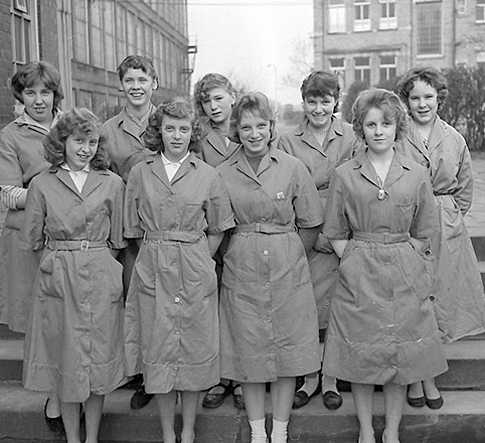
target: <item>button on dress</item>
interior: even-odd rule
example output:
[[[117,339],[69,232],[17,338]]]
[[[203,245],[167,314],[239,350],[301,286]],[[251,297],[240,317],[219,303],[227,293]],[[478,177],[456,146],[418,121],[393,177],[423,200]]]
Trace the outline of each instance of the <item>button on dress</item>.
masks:
[[[409,133],[397,147],[405,155],[426,167],[430,176],[436,203],[439,209],[440,227],[432,237],[433,252],[436,257],[432,292],[437,320],[445,342],[453,341],[468,335],[474,335],[485,331],[485,295],[477,260],[471,240],[465,225],[464,218],[472,203],[473,187],[473,176],[471,158],[464,139],[455,129],[437,117],[430,135],[427,149],[424,145],[416,124],[412,121]]]
[[[332,300],[323,366],[325,374],[355,383],[372,384],[394,383],[404,385],[437,376],[448,369],[430,296],[431,278],[431,263],[428,254],[429,246],[423,250],[413,239],[426,242],[438,226],[437,212],[426,169],[395,152],[383,189],[379,185],[374,169],[365,152],[337,168],[331,182],[326,208],[328,217],[323,233],[331,240],[351,239],[345,249],[338,269],[339,275],[335,296]],[[384,198],[378,198],[381,188],[385,194]]]
[[[127,299],[125,322],[125,340],[128,374],[133,375],[143,371],[146,393],[166,393],[176,390],[200,391],[211,387],[220,381],[218,302],[215,263],[210,255],[206,234],[219,234],[235,225],[227,193],[216,170],[191,154],[182,164],[170,183],[160,154],[136,165],[129,176],[126,193],[125,234],[126,238],[144,238],[134,268]]]
[[[221,376],[238,382],[271,382],[280,377],[292,377],[316,371],[320,368],[317,313],[307,258],[301,241],[295,229],[316,227],[322,223],[323,215],[317,192],[310,175],[301,161],[273,147],[262,159],[256,174],[249,164],[241,147],[230,159],[218,167],[228,191],[237,224],[224,257],[220,306],[221,338]]]
[[[53,166],[32,180],[28,195],[25,221],[22,231],[22,248],[43,251],[34,289],[34,298],[30,324],[25,339],[23,380],[25,389],[46,392],[55,392],[63,402],[85,402],[91,394],[106,395],[125,382],[123,336],[122,266],[111,254],[109,248],[120,249],[127,245],[123,237],[123,207],[124,185],[120,177],[109,171],[90,171],[81,194],[77,189],[67,171]]]

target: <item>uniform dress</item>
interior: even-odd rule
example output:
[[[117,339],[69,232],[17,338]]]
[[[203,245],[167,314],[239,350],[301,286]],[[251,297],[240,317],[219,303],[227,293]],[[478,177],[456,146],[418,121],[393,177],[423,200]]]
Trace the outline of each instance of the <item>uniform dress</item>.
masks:
[[[206,235],[219,234],[235,225],[227,193],[216,170],[203,162],[191,153],[169,182],[160,154],[135,166],[129,177],[126,194],[125,233],[126,238],[144,238],[135,264],[127,300],[125,323],[126,356],[129,376],[143,371],[146,393],[166,393],[176,390],[198,391],[207,389],[218,383],[220,378],[218,305],[215,264],[210,255]]]
[[[318,142],[308,126],[308,119],[305,117],[303,122],[294,130],[282,135],[279,140],[278,148],[285,152],[298,158],[304,163],[311,175],[317,189],[322,207],[324,210],[328,192],[329,183],[336,167],[350,159],[361,144],[356,138],[350,124],[341,121],[332,116],[330,127],[323,145]],[[323,329],[327,328],[331,297],[334,292],[338,276],[337,271],[339,260],[327,239],[320,233],[316,243],[308,255],[310,270],[318,312],[319,328]]]
[[[204,128],[205,134],[200,143],[200,151],[198,155],[202,160],[213,167],[216,167],[232,155],[238,147],[237,143],[228,140],[218,127],[213,124],[210,119],[204,123]]]
[[[108,152],[110,159],[110,169],[122,177],[126,184],[131,169],[138,163],[154,155],[153,151],[145,148],[143,138],[148,120],[144,121],[141,127],[137,126],[130,117],[125,106],[119,114],[105,122],[101,130],[102,137],[106,139],[105,146]],[[124,265],[124,290],[126,295],[131,277],[132,271],[138,252],[138,248],[135,242],[130,242],[126,248],[122,251],[117,258]],[[150,106],[150,115],[157,109],[152,103]]]
[[[440,227],[433,235],[433,251],[436,258],[432,294],[437,321],[445,342],[453,341],[465,336],[485,332],[485,299],[483,286],[476,256],[463,218],[472,204],[473,180],[471,157],[463,137],[453,128],[437,117],[434,123],[426,149],[416,124],[412,122],[410,131],[398,148],[405,155],[426,167],[430,175],[436,203],[439,209]]]
[[[2,234],[0,238],[0,323],[6,323],[12,331],[22,332],[26,331],[32,296],[32,288],[38,263],[37,259],[33,252],[22,250],[19,245],[19,236],[25,213],[23,209],[15,210],[9,209],[6,217]],[[47,129],[37,123],[24,112],[20,117],[6,126],[0,133],[0,185],[13,185],[28,188],[30,181],[43,170],[49,167],[43,156],[44,151],[42,143],[48,133]]]
[[[320,367],[317,313],[307,258],[296,228],[312,228],[321,225],[323,216],[317,193],[310,175],[301,161],[271,146],[269,151],[262,159],[256,174],[252,169],[242,148],[229,159],[218,167],[227,188],[236,220],[236,225],[224,258],[220,304],[221,340],[221,376],[235,381],[254,383],[275,381],[279,377],[293,377],[317,371]]]
[[[375,170],[364,152],[337,169],[331,182],[326,209],[328,215],[324,232],[331,241],[351,238],[345,249],[338,269],[339,277],[334,298],[332,300],[323,367],[325,373],[350,382],[368,384],[386,384],[390,382],[405,385],[439,375],[448,369],[429,293],[431,277],[429,238],[439,224],[430,183],[425,169],[400,154],[395,153],[383,187],[379,186]],[[427,247],[418,246],[414,238],[427,242]]]
[[[121,178],[109,171],[90,171],[83,189],[80,193],[65,169],[53,167],[34,178],[29,189],[25,221],[22,231],[21,247],[36,251],[44,249],[34,289],[34,301],[24,348],[23,382],[26,389],[47,392],[55,392],[63,402],[85,402],[91,394],[106,395],[125,382],[123,336],[122,266],[111,254],[109,248],[120,249],[127,245],[123,237],[123,203],[124,185]]]

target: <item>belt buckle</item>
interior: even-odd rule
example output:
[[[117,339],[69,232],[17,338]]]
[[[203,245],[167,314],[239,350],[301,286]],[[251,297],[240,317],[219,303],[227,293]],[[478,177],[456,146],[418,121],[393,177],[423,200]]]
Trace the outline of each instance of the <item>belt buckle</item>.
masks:
[[[81,245],[80,250],[85,252],[88,251],[89,245],[89,241],[85,240],[81,240]]]

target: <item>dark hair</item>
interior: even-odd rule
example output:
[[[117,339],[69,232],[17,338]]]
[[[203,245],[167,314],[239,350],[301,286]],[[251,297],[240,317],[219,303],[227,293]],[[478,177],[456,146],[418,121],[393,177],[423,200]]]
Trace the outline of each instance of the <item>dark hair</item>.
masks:
[[[390,91],[383,89],[369,89],[361,92],[357,98],[352,108],[353,114],[352,123],[355,134],[360,138],[365,140],[364,135],[363,123],[366,115],[371,108],[376,108],[382,111],[386,119],[396,122],[396,140],[400,140],[407,131],[409,120],[406,109],[397,95]]]
[[[313,97],[319,97],[323,98],[327,95],[333,96],[336,103],[334,108],[334,112],[337,112],[338,108],[338,102],[340,95],[340,84],[337,76],[327,71],[319,70],[321,71],[314,71],[307,76],[303,81],[300,90],[303,100],[310,96]]]
[[[17,100],[23,103],[22,93],[26,88],[30,88],[39,82],[42,82],[46,88],[52,91],[54,95],[54,108],[57,108],[64,96],[61,84],[61,78],[57,69],[52,65],[45,61],[33,61],[21,66],[14,75],[11,82],[11,89],[14,96]]]
[[[158,76],[153,64],[152,59],[146,56],[136,55],[129,55],[124,59],[118,67],[117,70],[120,82],[122,82],[125,75],[130,68],[134,69],[138,69],[142,70],[146,74],[150,76],[156,81],[158,86]]]
[[[75,108],[70,111],[61,115],[57,121],[53,126],[43,142],[46,160],[54,166],[58,166],[65,162],[65,146],[67,138],[71,135],[79,132],[88,135],[95,131],[99,131],[101,124],[98,118],[92,112],[85,108]],[[106,170],[109,166],[109,159],[107,151],[105,147],[105,140],[101,137],[99,141],[97,151],[90,163],[92,168],[96,170]]]
[[[199,148],[198,143],[202,136],[202,126],[199,122],[194,109],[189,99],[185,97],[177,96],[160,104],[154,113],[150,116],[148,125],[144,134],[144,139],[145,145],[149,150],[164,152],[165,148],[163,144],[162,131],[163,120],[164,116],[169,116],[176,119],[181,119],[188,118],[191,122],[192,129],[191,136],[191,140],[188,147],[189,151],[198,151]]]
[[[229,138],[237,143],[241,143],[238,132],[237,127],[242,118],[245,114],[252,114],[259,115],[262,119],[270,122],[270,143],[276,138],[275,124],[276,118],[273,110],[272,110],[267,96],[260,92],[249,92],[241,97],[232,109]]]
[[[237,92],[231,83],[228,78],[218,73],[208,73],[201,78],[194,86],[194,98],[195,106],[200,117],[206,115],[202,105],[203,101],[206,100],[210,91],[215,88],[222,88],[230,94],[234,94],[234,96],[237,96]]]
[[[397,87],[399,96],[408,109],[409,107],[409,97],[410,91],[414,88],[415,82],[420,80],[434,88],[437,92],[438,110],[440,110],[446,100],[449,92],[448,90],[446,78],[436,69],[432,67],[424,67],[418,66],[408,71],[398,83]]]

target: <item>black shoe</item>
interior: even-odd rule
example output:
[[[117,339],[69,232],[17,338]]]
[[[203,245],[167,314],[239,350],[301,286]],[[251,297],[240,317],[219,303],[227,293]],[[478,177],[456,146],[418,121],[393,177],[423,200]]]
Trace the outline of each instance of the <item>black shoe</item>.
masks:
[[[245,408],[244,399],[242,394],[236,394],[236,389],[240,388],[241,390],[241,386],[240,384],[236,384],[233,389],[233,404],[236,409],[240,410],[244,410]]]
[[[145,391],[144,386],[140,386],[133,395],[131,399],[130,404],[131,409],[138,410],[143,408],[149,403],[152,398],[154,394],[147,394]]]
[[[317,395],[321,392],[321,382],[320,380],[317,386],[316,390],[310,395],[309,395],[303,390],[299,390],[295,393],[292,408],[294,409],[298,409],[308,404],[311,398],[312,398]]]
[[[412,407],[416,408],[420,408],[424,407],[426,403],[426,399],[424,395],[421,397],[415,398],[408,395],[407,396],[407,403]]]
[[[48,397],[47,399],[44,408],[44,415],[45,421],[47,425],[51,432],[56,433],[61,433],[64,429],[63,421],[62,420],[62,416],[60,416],[53,418],[47,416],[47,407],[49,399]]]
[[[340,394],[329,390],[330,391],[326,391],[323,395],[323,402],[325,407],[330,410],[336,410],[340,408],[343,402],[342,398]]]
[[[231,394],[233,390],[232,383],[227,384],[219,383],[219,384],[210,389],[205,395],[202,404],[203,407],[209,409],[215,409],[221,406],[227,396]],[[223,387],[223,393],[211,393],[209,392],[216,387]]]
[[[427,406],[431,409],[435,409],[434,410],[442,408],[442,407],[444,404],[444,400],[442,396],[440,394],[440,397],[436,399],[430,399],[426,397],[425,398],[425,402]]]

